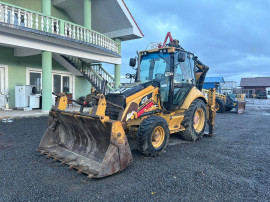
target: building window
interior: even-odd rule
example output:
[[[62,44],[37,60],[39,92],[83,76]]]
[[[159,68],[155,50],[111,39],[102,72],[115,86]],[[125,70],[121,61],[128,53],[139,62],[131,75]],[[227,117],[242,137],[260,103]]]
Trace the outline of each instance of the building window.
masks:
[[[53,92],[57,93],[58,95],[61,91],[61,75],[53,75]]]
[[[64,93],[70,92],[70,78],[67,76],[63,76],[63,85],[62,83],[63,87],[63,92],[66,92]]]
[[[73,81],[74,79],[71,73],[70,75],[69,72],[59,71],[52,71],[52,91],[58,94],[62,92],[70,93],[74,93],[73,90]],[[42,71],[37,69],[31,68],[27,68],[26,81],[26,85],[32,85],[36,87],[37,89],[37,93],[40,94],[42,93]]]
[[[37,90],[37,94],[41,94],[41,73],[30,72],[30,85],[31,85],[35,86]]]
[[[58,74],[54,74],[53,77],[53,92],[58,93],[63,92],[68,93],[72,93],[71,90],[71,81],[70,76]]]

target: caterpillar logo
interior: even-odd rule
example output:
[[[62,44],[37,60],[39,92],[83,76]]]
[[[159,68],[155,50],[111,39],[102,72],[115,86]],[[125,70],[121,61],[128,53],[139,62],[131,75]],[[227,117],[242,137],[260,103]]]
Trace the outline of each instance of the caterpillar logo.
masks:
[[[139,104],[139,106],[143,105],[145,103],[152,97],[153,93],[151,93],[142,98]]]

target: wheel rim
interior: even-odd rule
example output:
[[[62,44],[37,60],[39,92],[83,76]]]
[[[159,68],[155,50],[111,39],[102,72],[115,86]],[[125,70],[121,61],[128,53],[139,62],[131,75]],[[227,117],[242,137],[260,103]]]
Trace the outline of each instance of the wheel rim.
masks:
[[[154,148],[158,148],[163,144],[165,137],[165,132],[163,128],[164,127],[158,126],[157,126],[154,130],[151,137],[152,144]]]
[[[215,105],[215,109],[217,112],[220,108],[219,104],[217,102]]]
[[[194,118],[194,124],[193,124],[195,131],[199,133],[203,129],[205,122],[205,111],[204,113],[203,109],[199,108],[195,111]]]

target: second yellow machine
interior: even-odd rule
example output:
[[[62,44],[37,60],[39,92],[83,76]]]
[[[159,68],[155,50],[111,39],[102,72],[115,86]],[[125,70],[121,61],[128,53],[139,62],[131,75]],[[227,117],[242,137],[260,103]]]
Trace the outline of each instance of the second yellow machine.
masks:
[[[38,148],[38,151],[66,164],[82,173],[88,174],[91,177],[98,178],[114,174],[126,168],[132,161],[132,156],[127,136],[135,136],[137,140],[137,148],[142,154],[153,157],[161,154],[166,146],[171,133],[177,133],[187,140],[194,141],[200,139],[204,133],[207,121],[209,125],[209,132],[213,134],[215,113],[215,94],[214,90],[210,92],[207,100],[201,92],[205,76],[208,70],[194,55],[180,47],[177,40],[171,40],[170,44],[154,49],[139,52],[138,57],[130,60],[130,65],[135,67],[138,60],[137,72],[136,70],[135,83],[121,87],[112,92],[105,94],[104,91],[93,97],[95,101],[94,105],[90,113],[76,112],[71,112],[65,111],[68,99],[64,94],[60,95],[57,105],[50,112],[48,128],[44,135]],[[103,83],[105,88],[106,82]]]

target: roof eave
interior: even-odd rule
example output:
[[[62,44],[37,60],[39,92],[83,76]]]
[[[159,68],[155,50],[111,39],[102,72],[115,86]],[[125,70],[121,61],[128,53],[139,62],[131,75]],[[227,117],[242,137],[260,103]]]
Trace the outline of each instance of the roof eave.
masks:
[[[127,6],[125,2],[123,1],[125,0],[117,0],[120,6],[124,12],[126,16],[131,24],[133,29],[133,34],[131,35],[134,35],[134,38],[131,39],[143,38],[144,36],[144,35],[141,30],[133,16]]]

